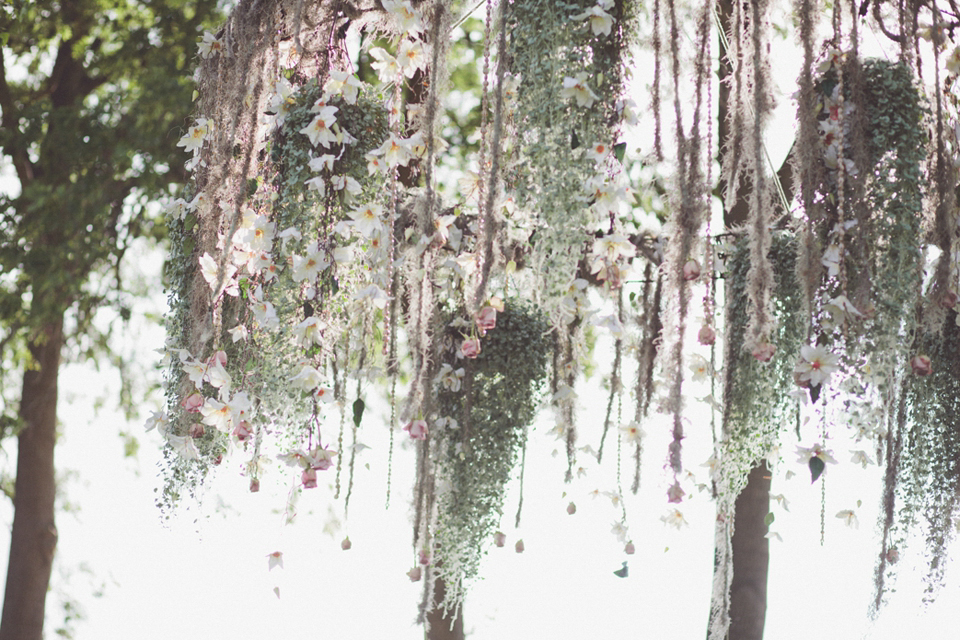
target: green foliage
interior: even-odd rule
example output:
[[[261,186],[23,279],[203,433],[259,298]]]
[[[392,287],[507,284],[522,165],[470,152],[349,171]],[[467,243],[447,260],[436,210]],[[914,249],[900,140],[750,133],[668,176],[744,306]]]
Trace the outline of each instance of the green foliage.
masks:
[[[482,351],[475,360],[450,361],[452,367],[462,366],[466,370],[461,391],[439,390],[437,404],[440,416],[457,420],[456,428],[437,429],[432,433],[441,454],[437,457],[438,481],[447,488],[438,494],[439,510],[436,538],[449,590],[462,588],[462,581],[475,577],[484,544],[489,541],[501,518],[505,486],[510,477],[540,404],[552,342],[546,317],[539,309],[521,301],[510,299],[503,312],[498,315],[496,328],[488,331],[482,342]],[[458,329],[447,332],[449,349],[443,358],[450,359],[463,338]]]
[[[802,312],[801,291],[795,278],[796,240],[792,235],[782,233],[773,235],[770,256],[776,280],[774,290],[774,311],[777,325],[770,339],[777,349],[770,362],[762,363],[742,347],[748,321],[746,288],[749,271],[749,250],[745,239],[740,240],[730,257],[725,289],[728,300],[725,333],[728,339],[726,362],[724,397],[724,418],[727,441],[725,455],[740,473],[730,476],[733,482],[740,482],[761,457],[767,454],[785,428],[796,422],[797,402],[790,392],[797,388],[793,376],[796,355],[805,341],[806,327]],[[733,495],[740,493],[738,487]]]

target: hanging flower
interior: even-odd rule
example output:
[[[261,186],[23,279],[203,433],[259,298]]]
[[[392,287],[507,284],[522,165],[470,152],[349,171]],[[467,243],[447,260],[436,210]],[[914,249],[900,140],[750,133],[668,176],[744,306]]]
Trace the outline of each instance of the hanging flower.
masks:
[[[700,329],[698,333],[698,341],[701,345],[708,346],[714,345],[716,340],[716,331],[710,326],[705,324]]]
[[[686,492],[682,489],[676,480],[669,488],[667,491],[668,501],[670,503],[681,503]]]
[[[859,522],[854,510],[847,510],[841,510],[836,514],[836,518],[842,519],[847,526],[857,529],[859,528]]]
[[[210,121],[206,118],[202,117],[198,117],[193,125],[183,137],[182,135],[176,146],[183,147],[186,152],[193,153],[198,152],[204,142],[211,132],[212,128]]]
[[[503,532],[499,531],[495,532],[493,537],[495,546],[499,547],[501,548],[505,546],[506,536]]]
[[[279,551],[275,551],[267,556],[268,558],[268,570],[272,570],[273,568],[279,566],[282,570],[283,566],[283,553]]]
[[[213,33],[206,31],[203,35],[198,45],[198,52],[201,58],[206,59],[224,50],[224,46],[222,41],[216,37]]]
[[[307,468],[302,471],[301,478],[301,482],[304,489],[311,489],[317,487],[317,472],[312,468]]]
[[[827,351],[824,347],[804,345],[801,349],[800,359],[794,370],[795,378],[802,387],[804,382],[814,387],[829,382],[832,373],[838,370],[838,356]]]
[[[422,578],[422,569],[418,566],[414,567],[406,573],[411,582],[419,582]]]
[[[418,419],[412,421],[404,427],[404,430],[409,432],[410,438],[416,440],[426,440],[428,433],[428,427],[426,421],[422,419]]]
[[[385,83],[393,82],[402,71],[397,60],[389,53],[384,49],[380,47],[374,47],[369,50],[369,54],[375,61],[371,63],[371,67],[377,72],[380,82]]]
[[[688,259],[684,264],[682,269],[683,275],[683,279],[687,281],[692,281],[698,279],[700,276],[701,270],[698,261],[694,259]]]
[[[460,354],[464,357],[470,359],[477,358],[481,350],[481,347],[479,338],[470,338],[465,340],[461,343]]]
[[[462,380],[465,374],[465,368],[454,369],[450,364],[444,362],[438,374],[438,378],[442,387],[447,391],[458,392],[461,390]]]
[[[200,393],[194,392],[186,397],[181,403],[181,405],[187,412],[194,413],[198,413],[205,402],[205,398]]]
[[[421,42],[408,39],[404,39],[401,43],[398,50],[396,59],[398,65],[407,78],[412,78],[417,70],[426,68],[426,59]]]
[[[566,511],[568,515],[573,515],[576,513],[577,509],[575,503],[571,501],[567,506]]]
[[[596,94],[592,91],[587,82],[588,75],[587,72],[580,72],[574,77],[565,77],[563,80],[563,87],[560,93],[560,97],[564,99],[575,99],[579,107],[583,107],[590,108],[598,98]]]
[[[324,87],[325,92],[332,95],[341,95],[346,103],[353,105],[356,104],[359,91],[362,85],[361,81],[353,74],[347,71],[341,71],[333,69],[330,72],[330,76]]]
[[[605,35],[610,35],[614,20],[612,16],[597,5],[595,5],[583,13],[572,16],[576,20],[588,20],[594,36]]]
[[[869,455],[865,451],[861,450],[856,450],[850,452],[854,455],[852,455],[851,462],[861,465],[865,470],[869,464],[873,464],[873,462]]]
[[[515,552],[519,554],[519,553],[523,553],[525,549],[524,541],[521,539],[516,542],[515,547]]]
[[[321,108],[312,121],[299,131],[309,138],[313,147],[318,145],[327,148],[337,143],[337,135],[331,128],[336,121],[335,113],[339,110],[334,106],[326,106]]]
[[[341,545],[341,549],[344,551],[350,550],[352,547],[352,543],[350,540],[349,535],[342,540]]]
[[[624,550],[625,554],[629,555],[633,555],[635,552],[635,547],[634,542],[630,541],[625,544]]]
[[[693,373],[692,380],[696,382],[707,380],[711,373],[710,363],[702,356],[698,354],[692,354],[690,357],[690,363],[688,367],[691,371]]]
[[[631,421],[631,422],[621,425],[620,430],[621,435],[626,442],[630,444],[639,444],[646,434],[636,421]]]
[[[807,464],[811,473],[811,482],[815,482],[825,470],[825,463],[837,464],[837,461],[832,457],[832,452],[823,448],[820,443],[816,443],[810,448],[797,447],[798,462]]]
[[[492,306],[489,305],[482,308],[479,312],[476,319],[476,324],[481,335],[485,335],[486,331],[494,329],[496,326],[496,318],[497,310]]]
[[[248,421],[239,421],[232,434],[241,442],[243,442],[250,438],[253,434],[253,427]]]
[[[305,281],[312,282],[316,279],[320,272],[330,266],[330,263],[323,259],[320,250],[314,247],[303,257],[296,255],[292,255],[292,264],[293,268],[292,277],[295,281],[300,282]]]
[[[930,375],[933,371],[931,359],[927,355],[919,354],[910,359],[910,365],[914,374],[918,376],[925,376]]]
[[[688,525],[681,511],[677,509],[671,509],[668,513],[660,518],[665,525],[673,526],[679,530],[684,526]]]
[[[191,438],[196,439],[202,438],[205,434],[205,429],[203,423],[196,423],[191,425],[188,431],[188,434]]]

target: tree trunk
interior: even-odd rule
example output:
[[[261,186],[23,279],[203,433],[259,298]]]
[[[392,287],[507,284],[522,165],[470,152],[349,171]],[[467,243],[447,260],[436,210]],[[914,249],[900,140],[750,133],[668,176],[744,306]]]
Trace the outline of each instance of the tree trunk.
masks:
[[[767,585],[769,554],[769,540],[766,536],[768,527],[764,520],[769,511],[769,499],[771,476],[765,461],[750,471],[747,486],[737,498],[735,505],[734,533],[732,538],[733,560],[733,573],[730,595],[730,626],[727,640],[761,640],[763,636],[767,603]]]
[[[441,605],[445,596],[445,585],[443,579],[437,578],[435,585],[434,598],[438,606],[434,607],[427,615],[427,631],[425,635],[425,640],[464,640],[462,606],[456,613],[457,617],[452,626],[450,616],[444,615]]]
[[[18,454],[14,504],[15,512],[12,531],[6,588],[0,625],[0,640],[41,640],[44,620],[45,603],[58,536],[54,518],[55,486],[54,454],[57,421],[56,414],[60,353],[63,342],[62,318],[46,326],[29,347],[35,366],[24,371],[20,411],[23,426],[18,438]]]

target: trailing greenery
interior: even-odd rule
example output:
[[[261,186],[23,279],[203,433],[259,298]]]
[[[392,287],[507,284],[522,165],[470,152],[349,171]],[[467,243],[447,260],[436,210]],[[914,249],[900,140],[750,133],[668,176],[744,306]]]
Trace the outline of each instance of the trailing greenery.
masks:
[[[497,326],[485,334],[481,353],[476,359],[457,361],[453,353],[463,338],[459,329],[447,329],[449,348],[442,355],[443,361],[465,369],[461,390],[455,391],[440,387],[437,398],[437,410],[441,417],[456,420],[456,427],[437,428],[433,432],[437,450],[438,512],[436,538],[440,574],[446,578],[448,597],[463,590],[463,582],[476,576],[484,545],[489,543],[502,515],[505,486],[514,471],[520,450],[525,446],[528,427],[533,421],[541,404],[552,342],[547,319],[540,309],[519,299],[510,299],[497,318]]]

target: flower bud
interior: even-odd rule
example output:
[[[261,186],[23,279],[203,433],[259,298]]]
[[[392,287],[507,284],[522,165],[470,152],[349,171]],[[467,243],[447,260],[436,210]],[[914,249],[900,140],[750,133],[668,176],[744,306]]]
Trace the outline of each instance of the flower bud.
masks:
[[[572,515],[576,513],[577,508],[574,502],[571,501],[568,505],[566,509],[568,515]]]
[[[189,434],[191,438],[198,439],[203,437],[205,433],[205,426],[201,423],[197,423],[190,426],[189,430]]]
[[[471,359],[476,358],[479,354],[481,350],[480,341],[478,338],[470,338],[472,339],[467,339],[462,342],[460,350],[463,356],[463,357]]]
[[[624,552],[628,555],[633,555],[635,552],[635,548],[634,543],[630,542],[627,542],[624,548]]]
[[[515,545],[515,549],[516,553],[523,553],[525,549],[524,544],[522,539],[517,541]]]
[[[716,331],[708,325],[703,325],[698,332],[698,341],[701,345],[708,346],[714,345],[716,340]]]
[[[694,259],[688,259],[683,266],[683,279],[687,281],[692,281],[699,278],[701,272],[699,263]]]
[[[417,582],[421,580],[422,576],[422,571],[420,567],[415,567],[407,572],[407,574],[411,582]]]
[[[506,539],[506,535],[499,531],[494,534],[494,542],[495,546],[502,548],[505,544]]]
[[[919,376],[927,376],[933,372],[931,358],[925,355],[916,355],[910,361],[910,363],[913,373]]]
[[[184,399],[181,404],[186,411],[193,413],[199,412],[205,401],[204,397],[199,392],[194,392]]]
[[[759,362],[769,362],[772,358],[777,348],[772,344],[768,342],[764,342],[759,344],[753,349],[752,354]]]
[[[301,479],[304,489],[311,489],[317,487],[317,475],[315,469],[309,468],[303,471],[301,475]]]
[[[342,540],[341,545],[341,549],[344,551],[350,550],[352,546],[352,542],[350,540],[348,536]]]
[[[251,493],[255,493],[259,492],[260,488],[260,481],[256,478],[252,478],[250,482],[249,489]]]

